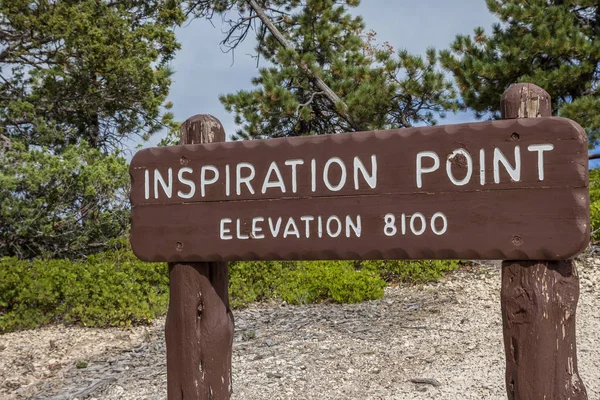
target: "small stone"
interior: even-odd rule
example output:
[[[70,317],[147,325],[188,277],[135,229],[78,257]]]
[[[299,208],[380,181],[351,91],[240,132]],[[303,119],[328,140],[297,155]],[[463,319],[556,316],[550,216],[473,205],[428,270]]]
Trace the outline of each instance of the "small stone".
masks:
[[[419,384],[423,384],[431,385],[435,387],[440,387],[441,385],[441,383],[435,379],[431,378],[413,378],[410,380],[412,383]]]

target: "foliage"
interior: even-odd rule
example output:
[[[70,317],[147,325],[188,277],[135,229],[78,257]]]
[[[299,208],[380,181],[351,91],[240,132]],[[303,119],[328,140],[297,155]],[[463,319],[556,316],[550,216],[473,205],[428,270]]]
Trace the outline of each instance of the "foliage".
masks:
[[[553,99],[554,113],[575,120],[587,131],[592,146],[596,144],[600,134],[600,6],[597,1],[583,0],[536,0],[532,1],[512,0],[487,0],[488,9],[500,18],[501,23],[495,24],[491,34],[487,35],[483,28],[476,28],[473,37],[458,35],[449,50],[441,52],[442,63],[454,76],[466,105],[475,111],[478,117],[491,113],[492,117],[498,117],[500,96],[509,85],[518,82],[534,83],[547,90]]]
[[[0,333],[21,329],[35,328],[41,325],[60,322],[69,323],[80,323],[87,326],[121,326],[147,322],[166,311],[168,302],[168,277],[166,264],[152,264],[141,262],[128,250],[118,250],[91,256],[81,261],[71,261],[58,259],[25,261],[14,258],[0,258]]]
[[[172,27],[184,19],[178,2],[151,0],[98,1],[94,0],[66,1],[0,0],[0,121],[0,133],[9,138],[17,138],[30,144],[50,147],[55,151],[84,139],[92,147],[108,150],[119,146],[122,140],[133,135],[145,137],[172,123],[172,115],[161,110],[168,92],[171,72],[167,65],[178,48]]]
[[[123,233],[128,223],[126,191],[128,180],[125,162],[118,153],[124,140],[134,137],[146,137],[163,128],[174,129],[176,125],[165,101],[171,80],[168,64],[178,48],[172,28],[184,20],[180,2],[157,0],[125,0],[116,2],[104,0],[59,1],[47,0],[0,0],[0,256],[37,257],[75,257],[104,249],[108,241]]]
[[[230,263],[230,294],[233,307],[240,307],[252,302],[277,298],[285,300],[288,304],[303,304],[330,300],[341,303],[355,303],[367,300],[377,299],[383,296],[383,290],[387,282],[416,284],[438,280],[446,273],[458,268],[459,263],[455,261],[428,261],[323,261],[301,262],[240,262]]]
[[[0,154],[0,256],[16,256],[22,259],[40,256],[51,258],[78,257],[107,248],[112,240],[124,234],[128,228],[129,218],[128,190],[129,184],[128,168],[124,159],[116,155],[105,155],[98,150],[89,148],[85,143],[67,146],[61,154],[55,154],[47,149],[28,146],[15,140],[10,148]]]
[[[284,43],[261,23],[256,29],[258,57],[267,61],[268,67],[259,68],[259,76],[251,81],[258,88],[221,96],[221,101],[229,112],[235,112],[237,123],[242,126],[235,136],[242,139],[339,133],[360,130],[406,127],[422,123],[433,124],[437,114],[456,109],[455,94],[452,86],[436,68],[437,56],[433,49],[428,50],[425,57],[411,55],[405,51],[396,52],[389,44],[376,45],[374,32],[365,32],[365,26],[361,18],[352,16],[346,8],[358,6],[359,0],[336,1],[332,0],[277,1],[260,2],[264,12],[284,39]],[[230,28],[224,44],[232,49],[247,37],[258,17],[258,9],[247,1],[224,1],[204,0],[196,3],[196,11],[202,16],[212,17],[213,13],[238,11],[240,18],[228,21]],[[318,82],[320,78],[339,99],[338,104],[331,100],[331,96]]]
[[[352,264],[347,262],[335,262],[315,261],[313,262],[238,262],[230,264],[230,293],[232,300],[232,307],[239,307],[255,301],[279,298],[290,304],[304,304],[330,300],[341,303],[355,303],[379,298],[383,296],[383,289],[386,284],[373,270],[355,270]]]
[[[27,329],[53,323],[76,323],[88,326],[121,326],[144,323],[166,312],[169,298],[167,265],[163,263],[147,263],[139,261],[122,242],[123,248],[92,255],[78,261],[51,259],[20,260],[13,257],[0,258],[0,333],[21,329]],[[292,304],[303,304],[327,301],[342,303],[353,303],[381,298],[388,282],[422,283],[437,280],[445,273],[457,268],[459,264],[453,261],[316,261],[312,262],[230,262],[230,295],[232,308],[242,307],[252,302],[276,299]]]
[[[440,279],[447,273],[457,269],[462,263],[456,260],[420,260],[410,261],[388,260],[382,261],[363,261],[359,264],[364,268],[372,269],[378,272],[382,278],[389,282],[397,283],[400,282],[404,283],[417,284],[436,281]]]
[[[598,242],[600,239],[600,169],[594,169],[589,171],[589,183],[591,228],[592,236],[591,240],[594,242]]]

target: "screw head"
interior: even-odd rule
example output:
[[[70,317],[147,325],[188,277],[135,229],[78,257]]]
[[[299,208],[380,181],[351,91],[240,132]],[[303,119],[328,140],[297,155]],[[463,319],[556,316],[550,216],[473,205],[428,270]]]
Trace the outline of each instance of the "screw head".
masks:
[[[514,246],[518,246],[522,245],[523,241],[521,237],[518,235],[514,235],[512,239],[512,242]]]

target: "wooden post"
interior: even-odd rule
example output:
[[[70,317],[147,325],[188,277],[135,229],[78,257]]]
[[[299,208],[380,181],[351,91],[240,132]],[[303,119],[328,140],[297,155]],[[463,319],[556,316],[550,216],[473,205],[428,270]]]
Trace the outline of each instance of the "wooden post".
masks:
[[[509,400],[586,400],[588,395],[578,372],[576,345],[576,310],[579,294],[579,280],[574,260],[561,261],[503,261],[502,266],[501,302],[506,363],[506,386]],[[551,116],[551,100],[549,94],[534,84],[514,84],[502,95],[501,110],[503,119],[528,118]],[[519,232],[515,232],[515,240],[520,240]]]
[[[228,264],[224,262],[200,262],[196,263],[169,263],[170,287],[170,301],[165,330],[167,353],[167,383],[169,400],[210,400],[229,399],[231,391],[231,365],[234,325],[233,316],[229,308],[228,285]],[[220,121],[209,115],[197,115],[188,119],[181,127],[181,144],[208,143],[225,141],[225,133]],[[182,157],[181,163],[186,164],[188,160]]]

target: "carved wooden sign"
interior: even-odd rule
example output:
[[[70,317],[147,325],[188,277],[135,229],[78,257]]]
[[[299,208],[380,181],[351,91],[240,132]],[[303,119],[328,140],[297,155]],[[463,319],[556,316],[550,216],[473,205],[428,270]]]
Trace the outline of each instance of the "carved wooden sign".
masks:
[[[587,135],[580,126],[568,119],[548,117],[357,133],[153,148],[138,151],[130,166],[132,216],[131,243],[136,256],[147,261],[181,261],[341,259],[567,259],[584,250],[589,240],[589,196],[588,192]]]

